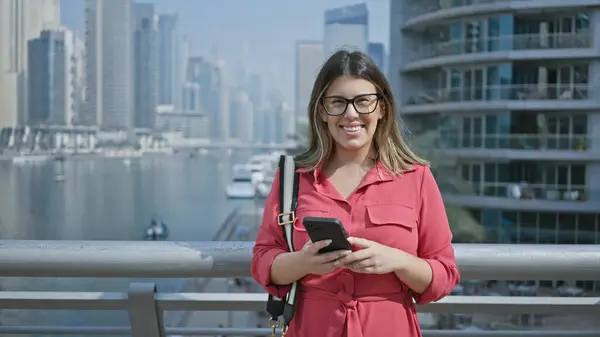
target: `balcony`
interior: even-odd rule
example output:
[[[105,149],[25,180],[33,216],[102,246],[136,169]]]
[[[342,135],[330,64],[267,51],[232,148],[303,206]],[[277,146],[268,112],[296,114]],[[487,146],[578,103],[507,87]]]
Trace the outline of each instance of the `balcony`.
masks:
[[[404,23],[401,29],[419,29],[431,23],[471,16],[484,16],[492,13],[509,12],[530,11],[538,11],[542,9],[546,12],[558,12],[572,10],[578,8],[598,5],[591,0],[572,0],[568,1],[552,0],[413,0],[408,3],[406,10],[407,15]]]
[[[600,101],[590,100],[588,94],[589,84],[584,83],[578,84],[566,83],[564,84],[526,84],[486,85],[450,88],[443,88],[419,91],[409,99],[406,105],[402,107],[402,113],[411,114],[438,112],[458,112],[490,110],[542,110],[546,111],[577,110],[590,110],[600,108]]]
[[[526,134],[499,134],[491,135],[487,134],[477,135],[452,135],[444,134],[436,144],[437,148],[443,150],[450,155],[465,158],[483,158],[505,160],[542,160],[547,161],[552,160],[586,162],[600,160],[600,149],[592,145],[600,141],[585,135]]]
[[[581,49],[592,48],[592,38],[587,32],[575,32],[577,33],[522,34],[518,35],[482,38],[469,40],[438,42],[422,45],[412,56],[409,63],[404,70],[413,70],[450,63],[463,63],[477,61],[477,57],[486,62],[496,61],[557,58],[576,58],[594,57],[598,54],[593,52],[584,53]],[[525,53],[509,53],[509,52],[528,51]],[[450,57],[462,55],[465,57]],[[430,60],[434,58],[439,58],[439,60]],[[530,52],[537,51],[537,53]]]
[[[512,183],[490,182],[472,182],[458,188],[453,184],[439,185],[445,200],[452,203],[469,207],[486,208],[496,208],[510,210],[529,210],[540,211],[596,213],[600,207],[600,191],[581,186],[571,185],[567,186],[544,184],[527,184],[516,182]]]
[[[414,13],[418,15],[422,15],[426,14],[445,10],[449,10],[457,8],[462,8],[487,4],[506,3],[512,0],[416,0],[409,0],[409,4]]]
[[[84,310],[127,311],[130,326],[24,326],[0,325],[0,335],[17,334],[41,334],[70,335],[79,334],[130,335],[134,337],[163,337],[169,335],[228,335],[243,336],[270,335],[271,329],[234,327],[230,328],[193,328],[169,324],[164,313],[171,311],[264,311],[267,294],[235,293],[160,293],[151,279],[184,278],[244,277],[249,275],[252,242],[140,242],[0,241],[0,276],[38,278],[43,277],[62,278],[73,277],[150,279],[133,282],[124,292],[80,291],[0,291],[0,309],[39,310]],[[561,280],[565,281],[600,280],[600,245],[502,245],[456,244],[455,249],[462,280]],[[599,336],[600,330],[594,328],[584,331],[560,331],[555,325],[557,314],[600,316],[600,297],[593,293],[576,297],[554,297],[547,293],[537,293],[515,296],[488,293],[484,295],[462,296],[453,294],[438,302],[418,307],[419,312],[431,312],[440,315],[455,313],[475,313],[479,315],[511,315],[522,314],[544,318],[541,326],[525,331],[508,331],[505,325],[493,325],[496,331],[424,330],[424,336],[518,336],[524,333],[528,336]]]

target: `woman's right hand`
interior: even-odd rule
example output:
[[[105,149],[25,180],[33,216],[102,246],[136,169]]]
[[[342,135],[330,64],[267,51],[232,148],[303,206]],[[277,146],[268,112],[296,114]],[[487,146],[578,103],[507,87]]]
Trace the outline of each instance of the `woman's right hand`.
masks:
[[[326,240],[318,241],[314,243],[309,240],[298,253],[302,254],[301,261],[303,270],[308,274],[314,274],[321,275],[330,273],[341,266],[335,263],[337,260],[350,254],[351,250],[339,250],[337,251],[319,254],[318,251],[331,243],[331,240]]]

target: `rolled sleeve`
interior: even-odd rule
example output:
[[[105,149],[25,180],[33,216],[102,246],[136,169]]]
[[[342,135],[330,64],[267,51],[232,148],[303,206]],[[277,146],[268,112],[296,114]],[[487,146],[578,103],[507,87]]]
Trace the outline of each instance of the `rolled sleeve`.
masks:
[[[423,174],[421,189],[421,201],[419,227],[419,235],[418,256],[423,259],[430,265],[432,272],[432,280],[429,286],[423,293],[413,295],[416,303],[421,305],[439,300],[448,295],[459,282],[460,278],[460,273],[457,267],[455,258],[454,249],[452,245],[452,236],[441,194],[433,176],[429,168],[425,168]]]
[[[251,263],[251,273],[253,278],[257,282],[269,293],[274,296],[282,298],[290,291],[291,285],[276,285],[271,282],[271,269],[273,261],[278,255],[289,251],[283,232],[277,222],[277,216],[279,212],[279,173],[277,170],[269,195],[267,196],[264,208],[262,222],[258,229],[257,237],[253,250],[253,255]]]

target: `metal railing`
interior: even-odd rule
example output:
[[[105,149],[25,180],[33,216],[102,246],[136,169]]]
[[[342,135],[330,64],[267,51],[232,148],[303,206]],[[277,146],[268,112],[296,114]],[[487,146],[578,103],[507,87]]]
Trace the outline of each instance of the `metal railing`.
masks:
[[[589,144],[592,139],[586,135],[569,135],[547,134],[504,134],[460,135],[442,134],[437,142],[436,147],[442,149],[503,149],[526,150],[555,150],[580,152],[590,149]]]
[[[456,194],[486,197],[501,197],[514,199],[529,200],[563,201],[576,202],[583,202],[588,201],[591,193],[595,196],[600,195],[600,191],[590,189],[585,186],[579,185],[567,185],[535,184],[522,184],[518,182],[511,183],[493,182],[468,182],[468,188],[455,189],[446,185],[439,185],[442,192],[451,194],[458,193]]]
[[[592,40],[590,34],[586,32],[575,32],[573,33],[526,34],[494,37],[481,37],[476,39],[452,41],[444,41],[429,43],[421,46],[413,55],[412,61],[421,60],[427,58],[456,55],[486,53],[490,52],[505,51],[534,50],[560,49],[581,48],[592,48]]]
[[[412,10],[411,13],[415,15],[421,15],[442,10],[472,6],[480,5],[484,4],[505,3],[512,0],[412,0],[410,4]]]
[[[252,242],[162,242],[42,241],[0,241],[0,277],[33,277],[158,278],[240,277],[249,276]],[[129,313],[130,326],[0,326],[0,335],[13,334],[130,334],[134,337],[162,337],[168,335],[267,335],[271,330],[246,328],[210,329],[206,328],[166,327],[162,317],[165,311],[226,310],[264,311],[266,294],[198,293],[160,293],[151,281],[143,283],[132,283],[126,292],[50,292],[0,291],[0,309],[87,310],[123,310]],[[456,244],[455,249],[462,279],[511,280],[600,280],[600,247],[596,245],[502,245]],[[581,314],[600,314],[600,297],[449,296],[438,302],[418,307],[419,311],[441,313],[505,313],[554,314],[558,313]],[[523,331],[447,331],[425,330],[425,336],[521,336]],[[596,336],[600,331],[526,331],[527,336]]]
[[[486,85],[482,83],[480,86],[466,86],[455,88],[442,88],[426,90],[422,90],[408,100],[407,104],[412,105],[464,102],[491,101],[516,100],[528,101],[535,100],[581,100],[588,99],[588,92],[589,84],[578,84],[574,83],[556,84],[518,84],[496,85]]]

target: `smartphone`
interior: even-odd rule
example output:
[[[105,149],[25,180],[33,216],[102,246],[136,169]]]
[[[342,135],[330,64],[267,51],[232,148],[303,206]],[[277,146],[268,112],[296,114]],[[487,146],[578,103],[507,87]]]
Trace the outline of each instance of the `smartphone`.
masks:
[[[315,242],[325,240],[332,240],[332,242],[327,246],[320,249],[318,254],[340,250],[352,250],[352,247],[348,240],[347,241],[348,236],[341,221],[335,218],[311,217],[303,217],[303,224],[312,242]]]

